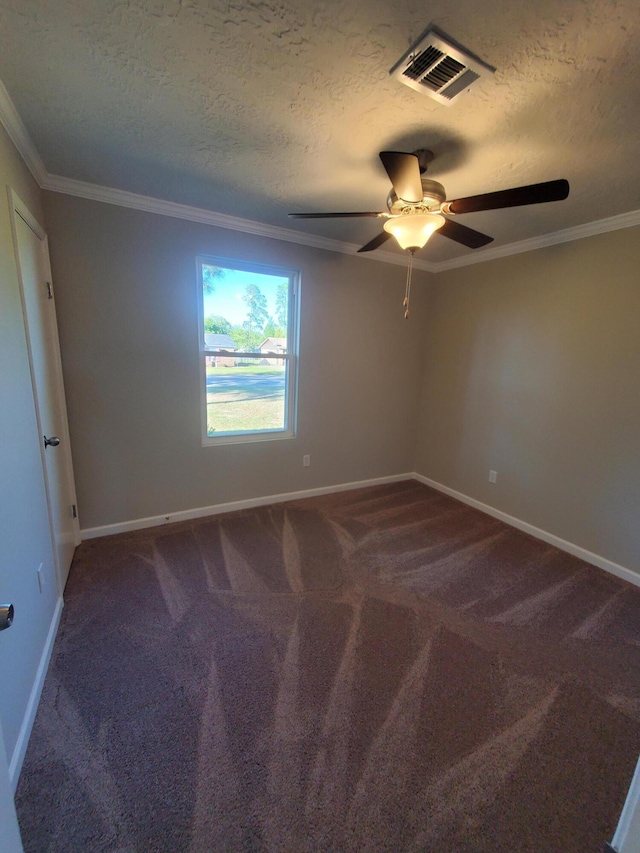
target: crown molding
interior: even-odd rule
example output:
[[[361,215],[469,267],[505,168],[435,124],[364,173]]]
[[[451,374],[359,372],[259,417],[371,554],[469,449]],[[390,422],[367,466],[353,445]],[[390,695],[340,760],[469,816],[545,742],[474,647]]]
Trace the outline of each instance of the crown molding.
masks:
[[[186,205],[51,174],[47,170],[34,145],[19,115],[5,86],[0,79],[0,121],[37,183],[42,189],[157,214],[224,228],[241,232],[350,255],[358,254],[359,245],[313,235]],[[363,254],[358,256],[367,259],[406,267],[406,255],[376,250],[375,254]],[[414,259],[413,268],[431,271],[433,265],[421,259]]]
[[[550,246],[582,239],[611,231],[618,230],[640,225],[640,210],[636,210],[555,232],[494,248],[479,251],[470,256],[461,257],[438,263],[431,263],[431,272],[436,273],[531,251]]]
[[[360,247],[354,244],[297,231],[126,191],[89,183],[48,173],[2,81],[0,81],[0,121],[38,184],[42,189],[87,199],[255,235],[350,255],[356,255]],[[624,228],[640,225],[640,209],[556,232],[494,248],[476,251],[469,255],[441,262],[432,262],[414,257],[413,268],[436,273],[497,259]],[[407,263],[405,254],[378,250],[374,253],[365,253],[358,256],[364,259],[403,266]]]
[[[359,245],[335,240],[216,212],[126,191],[88,183],[60,176],[48,175],[41,188],[51,191],[152,213],[242,232],[246,234],[250,234],[350,255],[358,254]],[[408,263],[406,256],[394,253],[377,251],[374,255],[369,256],[365,254],[360,256],[372,260],[404,266]],[[424,260],[414,259],[414,268],[431,271],[433,265]]]
[[[351,255],[357,254],[360,247],[356,244],[348,243],[199,208],[68,178],[47,174],[41,185],[43,189],[102,202],[256,235]],[[413,267],[435,274],[457,268],[476,264],[617,230],[640,225],[640,209],[593,222],[509,244],[479,251],[443,262],[432,262],[414,257]],[[366,253],[358,256],[365,259],[406,266],[406,255],[378,250],[371,254]]]
[[[4,84],[0,80],[0,121],[38,184],[42,187],[48,175],[47,171],[20,117]]]

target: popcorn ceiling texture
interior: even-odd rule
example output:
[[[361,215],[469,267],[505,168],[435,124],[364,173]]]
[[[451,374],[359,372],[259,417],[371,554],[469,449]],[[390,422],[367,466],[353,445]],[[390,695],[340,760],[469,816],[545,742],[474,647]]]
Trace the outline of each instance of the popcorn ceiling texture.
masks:
[[[336,3],[326,0],[214,2],[207,0],[0,0],[0,74],[49,172],[355,242],[371,239],[377,226],[370,221],[293,223],[285,217],[289,210],[382,209],[390,186],[376,156],[380,149],[430,147],[437,155],[429,173],[444,183],[450,198],[561,177],[569,178],[573,191],[568,202],[516,211],[474,215],[464,221],[495,236],[498,245],[637,209],[640,196],[637,49],[640,27],[635,0],[544,0],[536,3],[508,0],[433,2],[427,8],[413,0]],[[390,80],[388,71],[431,20],[497,70],[448,109]],[[468,251],[445,240],[438,240],[434,261]]]

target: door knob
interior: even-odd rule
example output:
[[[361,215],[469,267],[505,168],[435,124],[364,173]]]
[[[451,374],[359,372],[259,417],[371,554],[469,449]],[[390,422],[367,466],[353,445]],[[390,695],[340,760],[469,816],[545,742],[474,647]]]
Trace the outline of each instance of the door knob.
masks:
[[[57,447],[60,443],[60,439],[56,436],[52,436],[51,438],[44,436],[44,444],[45,448],[49,446]]]
[[[11,604],[6,604],[4,605],[0,605],[0,631],[4,630],[11,627],[13,621],[14,615],[14,606]]]

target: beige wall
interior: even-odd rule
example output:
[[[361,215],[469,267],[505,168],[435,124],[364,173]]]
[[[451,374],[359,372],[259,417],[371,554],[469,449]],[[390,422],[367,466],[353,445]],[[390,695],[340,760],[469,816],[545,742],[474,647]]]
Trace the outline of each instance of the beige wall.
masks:
[[[416,272],[411,321],[403,321],[402,304],[406,268],[47,192],[45,200],[82,529],[221,503],[407,472],[413,469],[419,390],[424,362],[422,330],[426,316],[427,274]],[[300,269],[302,286],[298,434],[291,440],[213,447],[201,447],[195,259],[198,252]],[[312,467],[302,468],[302,455],[311,454]]]
[[[638,510],[640,506],[640,400],[640,290],[636,284],[640,258],[638,230],[628,229],[432,276],[419,272],[411,321],[402,321],[403,268],[56,194],[45,193],[82,528],[87,528],[231,501],[414,471],[640,573]],[[294,267],[303,273],[298,437],[289,441],[201,448],[194,255],[204,253]],[[302,453],[312,454],[312,468],[301,468]],[[488,484],[488,469],[498,470],[498,484]]]
[[[425,332],[427,360],[423,385],[416,468],[419,473],[640,573],[640,228],[622,230],[437,275]],[[496,485],[488,483],[489,468],[499,472]]]

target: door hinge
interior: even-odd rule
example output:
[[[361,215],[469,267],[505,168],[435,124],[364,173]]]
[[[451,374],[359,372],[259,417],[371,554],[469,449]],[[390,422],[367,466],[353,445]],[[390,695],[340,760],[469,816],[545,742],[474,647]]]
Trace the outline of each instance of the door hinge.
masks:
[[[49,299],[53,299],[53,290],[51,282],[45,282],[46,291],[48,300]]]
[[[72,504],[71,508],[72,512],[72,516],[75,520],[78,516],[77,515],[77,508],[75,504]]]

